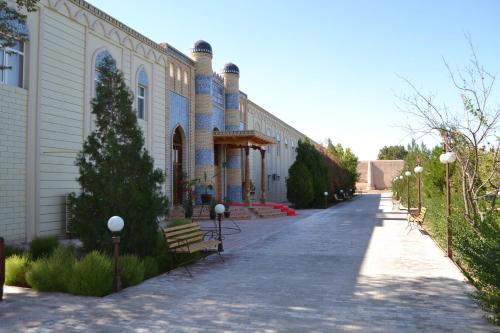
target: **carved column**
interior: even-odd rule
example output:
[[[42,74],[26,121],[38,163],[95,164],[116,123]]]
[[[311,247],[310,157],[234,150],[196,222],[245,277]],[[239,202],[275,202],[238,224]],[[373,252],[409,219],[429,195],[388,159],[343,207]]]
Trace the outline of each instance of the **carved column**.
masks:
[[[261,203],[265,204],[267,199],[266,188],[266,168],[265,155],[266,151],[263,149],[260,150],[261,154],[261,197],[260,199]]]
[[[250,166],[249,159],[250,147],[246,146],[245,149],[245,199],[244,197],[245,201],[246,204],[250,204]]]

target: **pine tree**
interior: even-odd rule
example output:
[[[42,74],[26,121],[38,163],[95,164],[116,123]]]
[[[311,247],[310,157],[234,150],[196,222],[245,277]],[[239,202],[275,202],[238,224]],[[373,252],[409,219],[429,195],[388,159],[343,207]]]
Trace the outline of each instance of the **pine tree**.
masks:
[[[167,200],[160,190],[164,179],[163,172],[159,169],[154,169],[153,160],[145,149],[143,135],[138,125],[136,116],[132,108],[133,98],[126,85],[122,74],[116,67],[114,60],[108,55],[97,69],[99,74],[97,82],[96,95],[92,102],[92,112],[95,117],[96,129],[89,135],[83,146],[83,150],[78,155],[75,163],[78,167],[80,175],[78,179],[81,187],[81,194],[72,196],[72,209],[74,221],[74,230],[82,241],[86,250],[100,250],[108,252],[112,249],[110,233],[107,227],[107,220],[114,215],[121,216],[126,223],[121,234],[121,252],[143,256],[150,255],[158,232],[156,218],[166,212]]]

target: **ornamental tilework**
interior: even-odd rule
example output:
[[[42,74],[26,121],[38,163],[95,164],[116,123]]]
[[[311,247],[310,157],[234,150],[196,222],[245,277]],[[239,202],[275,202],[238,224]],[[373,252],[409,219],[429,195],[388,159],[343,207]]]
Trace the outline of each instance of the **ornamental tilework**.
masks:
[[[227,188],[227,195],[229,198],[231,202],[241,202],[242,200],[242,186],[240,185],[228,185]]]
[[[214,81],[213,80],[212,87],[212,98],[214,105],[221,107],[219,108],[224,108],[224,87],[218,83]]]
[[[195,164],[198,165],[208,165],[210,166],[214,164],[214,151],[210,149],[199,149],[195,151]]]
[[[240,169],[241,167],[241,160],[240,155],[228,155],[226,156],[227,162],[227,168],[230,169]]]
[[[239,92],[235,93],[226,93],[226,109],[234,110],[238,110],[239,108],[239,103],[240,99]]]
[[[199,113],[195,115],[195,129],[205,129],[212,130],[213,127],[212,126],[213,121],[212,120],[212,116],[209,114],[208,114]]]
[[[221,131],[225,131],[225,127],[224,110],[218,107],[214,107],[213,110],[212,124],[212,128],[216,128],[220,130]]]
[[[198,94],[203,94],[210,95],[212,90],[212,80],[213,80],[211,76],[203,75],[197,75],[195,79],[195,93]]]
[[[185,97],[180,95],[173,92],[169,92],[170,106],[170,114],[169,118],[170,134],[172,137],[173,131],[178,124],[180,125],[186,134],[189,133],[189,100]]]

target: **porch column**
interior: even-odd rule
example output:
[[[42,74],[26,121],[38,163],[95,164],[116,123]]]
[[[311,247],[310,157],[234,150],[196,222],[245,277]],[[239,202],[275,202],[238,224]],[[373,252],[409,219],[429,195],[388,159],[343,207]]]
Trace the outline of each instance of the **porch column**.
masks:
[[[263,149],[260,150],[261,154],[261,193],[260,202],[264,204],[265,204],[267,199],[266,190],[266,176],[267,178],[266,171],[265,152],[267,152]]]
[[[250,147],[246,146],[245,149],[245,197],[244,199],[246,204],[250,204],[250,166],[249,159]]]

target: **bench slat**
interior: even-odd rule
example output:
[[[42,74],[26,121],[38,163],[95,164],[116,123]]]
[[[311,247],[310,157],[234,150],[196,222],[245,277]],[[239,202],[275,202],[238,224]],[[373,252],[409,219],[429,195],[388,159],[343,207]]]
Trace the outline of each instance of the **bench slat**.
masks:
[[[173,231],[166,231],[164,232],[166,237],[168,238],[171,237],[185,233],[187,233],[195,231],[200,230],[200,227],[197,225],[191,227],[179,230]]]
[[[178,242],[182,241],[184,242],[188,241],[188,243],[190,239],[195,238],[202,236],[203,236],[204,233],[200,230],[195,230],[197,231],[191,231],[188,233],[180,235],[178,235],[170,237],[166,237],[168,243],[169,242]]]
[[[190,245],[189,248],[185,246],[174,249],[175,252],[180,253],[192,253],[197,252],[203,250],[207,250],[211,249],[215,250],[218,245],[221,243],[217,240],[207,240],[209,241],[205,241],[193,244]]]
[[[169,243],[169,248],[172,249],[177,249],[175,248],[186,246],[187,243],[191,248],[191,244],[194,244],[204,240],[202,235],[197,237],[191,238],[186,241],[180,241]]]
[[[177,230],[184,229],[189,227],[200,226],[196,223],[189,223],[191,224],[187,224],[174,227],[165,228],[164,231],[167,232],[171,232]]]

